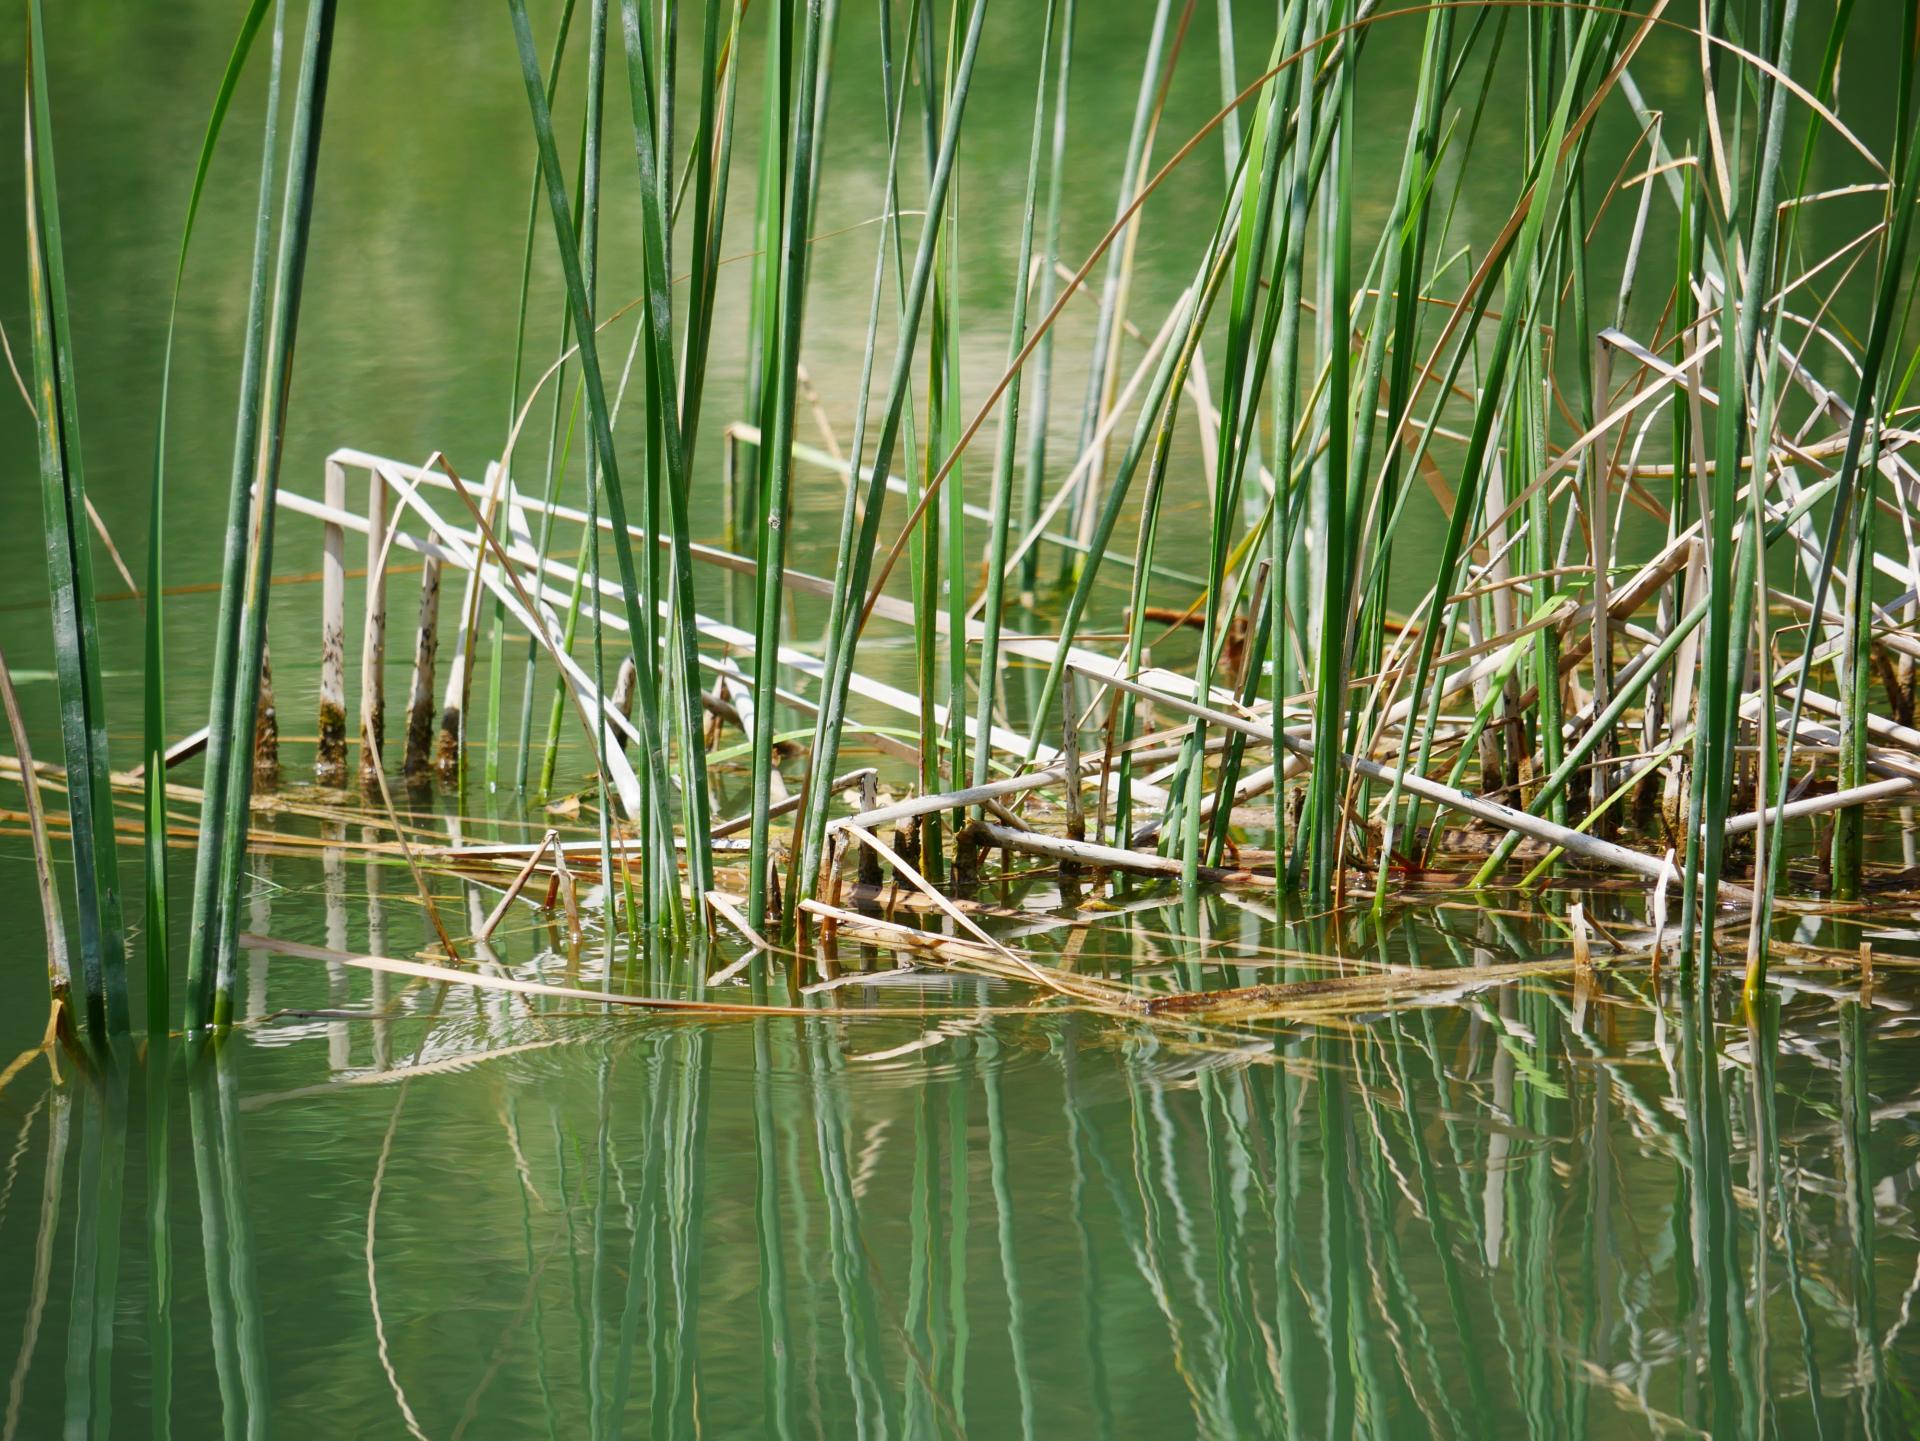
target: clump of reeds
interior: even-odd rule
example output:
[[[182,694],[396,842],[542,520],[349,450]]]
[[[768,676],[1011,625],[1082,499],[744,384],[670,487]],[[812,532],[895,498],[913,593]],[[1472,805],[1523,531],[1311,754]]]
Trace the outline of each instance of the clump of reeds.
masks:
[[[886,872],[934,895],[990,852],[1088,871],[1299,888],[1315,906],[1389,902],[1404,881],[1477,849],[1476,886],[1571,861],[1626,873],[1679,902],[1682,954],[1704,963],[1723,907],[1747,908],[1757,985],[1790,828],[1825,823],[1822,885],[1839,899],[1861,887],[1871,809],[1920,784],[1910,636],[1920,575],[1901,546],[1914,500],[1910,234],[1920,182],[1916,0],[1894,14],[1842,5],[1823,29],[1787,0],[1672,8],[1441,5],[1397,12],[1342,0],[1280,0],[1264,59],[1244,61],[1223,6],[1215,115],[1188,135],[1167,127],[1168,95],[1196,83],[1191,7],[1143,12],[1134,121],[1114,155],[1112,224],[1086,249],[1063,234],[1061,183],[1073,126],[1075,0],[1039,7],[1037,50],[997,54],[987,0],[881,4],[878,96],[835,94],[836,3],[708,3],[684,36],[675,4],[562,5],[544,66],[534,10],[511,0],[500,40],[519,56],[535,171],[523,245],[549,231],[566,292],[557,359],[524,385],[529,287],[522,285],[510,437],[477,502],[447,464],[371,471],[398,501],[388,533],[467,573],[442,741],[460,777],[479,634],[490,632],[484,780],[498,784],[507,626],[525,629],[517,785],[549,787],[564,704],[579,710],[599,761],[600,868],[621,849],[625,923],[698,948],[713,913],[763,943],[783,943],[843,884]],[[334,8],[312,0],[290,107],[279,102],[285,6],[273,6],[260,197],[208,729],[206,799],[188,945],[188,1025],[227,1016],[280,465]],[[87,1017],[103,1034],[127,1023],[114,849],[99,826],[108,782],[38,0],[32,13],[29,210],[39,408]],[[850,429],[806,446],[810,260],[833,127],[881,124],[887,165]],[[996,164],[1023,165],[1015,263],[1001,308],[964,314],[957,276],[962,140],[980,67],[1018,64],[1034,94],[1027,146]],[[723,278],[742,45],[762,44],[745,395],[710,388],[707,361]],[[624,79],[620,185],[638,185],[643,295],[615,310],[598,295],[605,65]],[[146,747],[150,826],[164,794],[159,610],[165,406],[153,480]],[[915,800],[843,811],[841,747],[861,735],[896,759]],[[1896,55],[1896,89],[1870,126],[1837,93],[1845,44]],[[824,489],[839,519],[830,574],[808,574],[787,550],[792,515]],[[729,745],[747,762],[744,864],[717,844],[715,755]],[[916,688],[902,693],[861,675],[866,636],[910,625]],[[1358,158],[1384,86],[1409,97],[1391,185]],[[1149,242],[1191,276],[1167,314],[1142,314],[1132,279]],[[181,254],[234,84],[268,16],[250,6],[201,151]],[[728,551],[701,546],[714,497],[695,440],[726,433]],[[1223,179],[1203,224],[1156,204],[1169,177],[1215,165]],[[167,986],[164,871],[149,853],[148,995]],[[1004,335],[1003,371],[984,395],[962,393],[961,340]],[[695,560],[728,568],[739,626],[700,611]],[[563,85],[587,94],[571,177],[553,117]],[[788,643],[794,595],[827,602],[819,651]],[[1050,380],[1065,346],[1090,361],[1077,410]],[[1386,26],[1419,36],[1411,74],[1373,58]],[[569,392],[583,422],[584,491],[568,499]],[[628,308],[637,322],[618,384],[601,342]],[[553,686],[540,780],[531,777],[536,690]],[[1652,53],[1685,62],[1663,95],[1641,90]],[[366,719],[362,774],[382,786],[377,715]],[[441,519],[420,489],[447,480],[466,510]],[[778,758],[797,733],[806,763],[788,795]],[[1205,495],[1197,559],[1181,505]],[[525,428],[541,412],[552,430],[540,464]],[[991,423],[993,455],[966,464]]]

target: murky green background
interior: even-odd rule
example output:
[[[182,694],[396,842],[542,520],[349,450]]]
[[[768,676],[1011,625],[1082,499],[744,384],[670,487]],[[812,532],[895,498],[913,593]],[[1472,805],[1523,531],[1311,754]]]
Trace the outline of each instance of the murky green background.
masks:
[[[1851,951],[1872,935],[1882,966],[1870,992],[1847,970],[1782,971],[1777,1000],[1750,1016],[1726,993],[1701,1010],[1639,968],[1578,988],[1561,975],[1485,990],[1474,970],[1568,951],[1558,902],[1435,906],[1345,928],[1274,912],[1266,896],[1210,897],[1194,916],[1147,888],[1092,934],[1049,923],[1063,900],[1045,880],[1003,894],[1024,945],[1171,990],[1321,977],[1302,954],[1459,968],[1459,991],[1328,1025],[1182,1028],[1031,1011],[1024,991],[927,973],[807,997],[819,1017],[702,1022],[597,1014],[250,951],[240,1027],[213,1055],[131,1049],[98,1078],[36,1062],[0,1090],[0,1438],[159,1434],[154,1397],[170,1377],[172,1435],[451,1436],[1908,1436],[1918,1431],[1920,1064],[1912,907],[1890,900],[1856,921],[1783,925],[1782,938]],[[530,148],[505,11],[398,3],[342,8],[286,471],[288,487],[317,494],[324,454],[342,443],[417,461],[437,447],[475,476],[502,444]],[[90,492],[138,568],[165,300],[191,159],[236,19],[234,5],[76,2],[47,16]],[[189,588],[215,576],[252,200],[257,80],[244,88],[189,269],[172,419],[168,581]],[[1031,6],[1000,5],[989,23],[958,184],[968,392],[998,376],[1039,21]],[[290,940],[410,957],[434,937],[406,871],[347,848],[359,831],[285,814],[252,868],[250,929]],[[1081,5],[1064,253],[1076,261],[1106,226],[1149,7]],[[20,408],[0,406],[0,631],[43,759],[56,751],[31,431]],[[805,363],[844,441],[877,233],[866,225],[817,243]],[[291,796],[308,761],[318,641],[318,527],[290,517],[282,528],[273,642]],[[822,213],[849,227],[878,213],[881,183],[871,16],[845,15]],[[1147,212],[1133,312],[1150,327],[1185,282],[1211,221],[1223,170],[1217,145],[1200,151]],[[10,815],[0,833],[0,902],[16,937],[0,990],[0,1062],[35,1042],[44,1026],[43,950],[23,828]],[[687,958],[568,947],[550,919],[520,908],[490,958],[514,974],[588,985],[683,986]],[[1384,25],[1372,43],[1362,174],[1393,174],[1417,26]],[[210,595],[169,601],[170,717],[183,734],[204,717]],[[1199,6],[1162,129],[1162,156],[1218,103],[1211,6]],[[140,611],[104,601],[118,761],[136,758]],[[744,264],[717,327],[703,486],[742,389]],[[517,838],[546,820],[480,788],[422,803],[447,836]],[[636,291],[631,161],[609,130],[606,297]],[[747,48],[730,253],[749,249],[758,37]],[[1075,429],[1090,323],[1080,311],[1060,331],[1055,451]],[[794,564],[821,570],[839,482],[804,476]],[[1463,200],[1462,231],[1481,236],[1505,216],[1510,174]],[[1644,897],[1609,893],[1589,907],[1630,941],[1646,924]],[[492,907],[494,892],[436,883],[458,934]],[[1271,42],[1267,6],[1237,11],[1244,74]],[[540,245],[536,348],[557,332],[556,280]],[[1685,88],[1689,52],[1650,48],[1642,79]],[[880,632],[862,668],[904,681],[910,650]],[[1849,54],[1870,139],[1879,55]],[[1481,143],[1496,154],[1521,120],[1494,106]],[[0,275],[23,273],[19,225],[0,233]],[[20,27],[0,27],[0,73],[20,72]],[[18,144],[0,145],[0,190],[19,196]],[[0,315],[19,342],[25,292],[9,282]],[[700,513],[719,537],[718,479]],[[841,966],[893,966],[843,946]]]

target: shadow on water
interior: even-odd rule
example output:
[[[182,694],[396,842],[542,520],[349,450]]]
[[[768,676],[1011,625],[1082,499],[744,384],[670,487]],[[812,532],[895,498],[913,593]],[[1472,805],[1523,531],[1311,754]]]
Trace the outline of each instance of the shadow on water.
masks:
[[[560,1016],[421,986],[402,995],[363,976],[314,978],[333,1014],[265,1020],[219,1047],[157,1046],[15,1078],[0,1225],[12,1358],[0,1441],[52,1435],[810,1436],[1902,1436],[1914,1433],[1920,1352],[1910,1328],[1920,1257],[1912,1206],[1920,1083],[1900,1055],[1915,1027],[1913,973],[1888,967],[1866,988],[1798,975],[1755,1007],[1701,1004],[1645,970],[1479,991],[1438,1004],[1271,1031],[1257,1048],[1077,1015],[981,1010],[966,1027],[857,1019],[864,988],[838,989],[821,1015],[700,1025]],[[1455,911],[1375,935],[1377,945],[1469,970],[1527,950],[1528,921]],[[1138,965],[1198,964],[1193,936],[1135,937]],[[1305,922],[1268,929],[1270,948],[1322,953],[1341,939]],[[925,993],[933,1006],[1002,1001],[973,980]]]

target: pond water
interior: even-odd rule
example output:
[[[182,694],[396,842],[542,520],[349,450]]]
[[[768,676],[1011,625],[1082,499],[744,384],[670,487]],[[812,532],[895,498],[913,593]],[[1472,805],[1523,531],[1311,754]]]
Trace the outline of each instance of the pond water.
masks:
[[[51,1089],[43,1065],[8,1086],[0,1126],[0,1340],[17,1340],[4,1435],[147,1434],[159,1356],[170,1356],[172,1434],[319,1436],[1645,1436],[1893,1437],[1913,1434],[1920,1350],[1910,1322],[1920,1275],[1912,1190],[1920,1181],[1915,971],[1883,968],[1872,990],[1826,971],[1788,971],[1765,1006],[1696,1008],[1639,966],[1580,985],[1560,975],[1490,989],[1474,972],[1566,948],[1549,922],[1479,908],[1443,909],[1376,934],[1270,921],[1258,906],[1216,900],[1190,930],[1177,906],[1142,898],[1081,957],[1081,967],[1216,986],[1327,974],[1287,958],[1305,952],[1457,968],[1460,988],[1429,1003],[1305,1025],[1156,1026],[1034,1011],[1010,987],[927,975],[810,997],[818,1019],[656,1020],[365,975],[313,960],[250,958],[243,1029],[210,1055],[128,1054],[110,1074]],[[334,857],[321,905],[293,891],[257,901],[256,924],[404,955],[428,939],[416,905],[358,858]],[[523,929],[497,947],[513,975],[570,975],[550,935]],[[1028,894],[1037,920],[1057,896]]]
[[[1776,989],[1755,1009],[1639,962],[1570,975],[1566,891],[1480,902],[1437,891],[1379,923],[1306,918],[1255,892],[1179,901],[1149,886],[1114,891],[1097,927],[1045,877],[989,892],[995,930],[1079,970],[1170,990],[1301,982],[1413,964],[1447,970],[1449,988],[1286,1018],[1149,1022],[1038,1000],[1030,989],[923,970],[796,997],[782,977],[706,991],[712,999],[794,1001],[811,1015],[687,1019],[442,986],[258,948],[243,959],[242,1025],[216,1047],[131,1044],[93,1076],[37,1059],[0,1086],[0,1441],[57,1435],[567,1437],[1902,1436],[1920,1433],[1920,1226],[1920,939],[1914,898],[1893,892],[1846,918],[1785,920]],[[439,447],[476,475],[504,437],[529,145],[506,15],[391,4],[343,7],[287,465],[288,485],[315,494],[324,455],[340,444],[417,460]],[[47,16],[91,491],[128,560],[139,563],[165,301],[190,162],[235,22],[232,5],[81,2]],[[302,788],[316,698],[318,528],[286,522],[272,629],[287,778],[249,874],[249,930],[287,942],[409,958],[436,938],[409,872],[332,796]],[[243,137],[222,152],[190,269],[174,398],[169,533],[169,717],[181,735],[201,724],[229,436],[254,159]],[[996,379],[1029,89],[1024,65],[985,64],[975,90],[960,184],[968,394]],[[1110,142],[1130,117],[1145,6],[1082,5],[1064,253],[1077,259],[1112,215]],[[27,420],[0,406],[0,448],[17,459],[0,529],[0,611],[38,754],[58,754]],[[482,959],[521,979],[678,993],[734,958],[634,954],[519,907]],[[806,358],[829,423],[846,435],[873,248],[866,226],[819,241]],[[847,13],[823,213],[865,221],[882,195],[869,15]],[[0,904],[17,937],[0,983],[0,1061],[33,1046],[45,1025],[43,953],[26,834],[11,811],[0,829]],[[1178,174],[1150,212],[1133,302],[1145,324],[1180,290],[1221,183],[1217,149]],[[536,837],[552,817],[480,786],[413,802],[427,843]],[[116,760],[132,763],[139,717],[139,604],[102,602]],[[1389,180],[1401,141],[1395,65],[1417,53],[1417,26],[1382,26],[1375,47],[1389,122],[1366,127],[1360,149]],[[1196,20],[1163,133],[1189,135],[1218,104],[1210,21]],[[632,181],[610,143],[607,295],[637,289]],[[714,413],[736,404],[744,372],[743,265],[716,334]],[[793,561],[821,570],[839,482],[804,477]],[[498,890],[441,876],[428,889],[460,935],[476,927]],[[1630,947],[1645,941],[1645,896],[1601,890],[1587,911]],[[989,25],[988,55],[1036,52],[1032,7],[1003,6]],[[1080,395],[1090,324],[1062,329],[1057,393]],[[752,125],[742,109],[735,248],[748,248]],[[911,647],[881,640],[862,669],[910,684]],[[1240,15],[1241,70],[1270,44],[1271,6]],[[899,958],[842,943],[838,967],[892,972]],[[535,314],[557,314],[557,278],[539,249]],[[0,275],[25,270],[16,226],[0,236]],[[19,146],[0,146],[0,188],[19,194]],[[235,109],[244,138],[262,102],[254,76]],[[174,865],[178,895],[191,874],[189,807]],[[19,71],[19,27],[0,33],[0,70]],[[742,809],[745,777],[722,770],[725,814]],[[3,318],[17,341],[26,301],[9,286]],[[1870,984],[1848,962],[1864,939],[1876,948]]]

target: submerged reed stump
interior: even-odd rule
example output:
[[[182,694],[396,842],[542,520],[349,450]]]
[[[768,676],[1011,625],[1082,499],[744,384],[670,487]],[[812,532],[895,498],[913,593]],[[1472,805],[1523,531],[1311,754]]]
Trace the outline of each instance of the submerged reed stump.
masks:
[[[280,778],[277,711],[272,680],[270,653],[263,641],[261,661],[260,686],[256,701],[253,760],[254,784],[261,789],[277,788]]]
[[[423,783],[429,775],[432,756],[434,707],[434,679],[437,649],[437,633],[441,576],[441,561],[429,555],[424,562],[419,605],[416,647],[407,711],[403,773],[408,782]]]
[[[449,666],[434,757],[435,768],[441,781],[452,786],[459,783],[467,712],[470,706],[473,666],[473,652],[486,588],[482,584],[479,561],[467,571],[460,609],[455,650]],[[478,505],[484,528],[495,524],[506,474],[497,462],[490,462]],[[484,550],[480,528],[470,538],[477,549]]]

